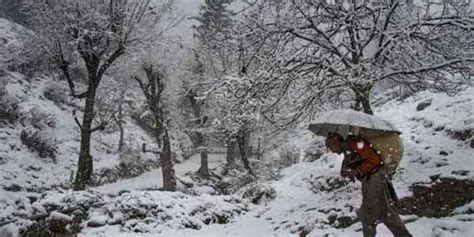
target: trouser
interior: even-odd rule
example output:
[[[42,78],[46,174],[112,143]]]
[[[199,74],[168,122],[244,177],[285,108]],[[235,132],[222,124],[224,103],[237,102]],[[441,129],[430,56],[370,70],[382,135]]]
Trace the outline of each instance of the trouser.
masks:
[[[380,170],[373,174],[368,178],[362,181],[362,193],[363,199],[361,207],[359,211],[359,215],[362,222],[363,232],[364,237],[375,237],[377,222],[381,222],[385,224],[395,237],[410,237],[412,236],[408,231],[401,219],[395,205],[395,201],[392,197],[389,187],[389,182],[390,182],[383,171]]]

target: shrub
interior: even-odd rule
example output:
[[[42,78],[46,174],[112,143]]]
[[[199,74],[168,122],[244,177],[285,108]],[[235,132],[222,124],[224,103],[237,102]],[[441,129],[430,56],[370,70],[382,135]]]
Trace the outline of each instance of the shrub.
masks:
[[[68,96],[68,90],[60,84],[56,82],[52,83],[50,83],[45,87],[43,92],[43,96],[47,99],[54,102],[57,105],[65,104],[67,102]]]
[[[267,184],[255,183],[254,183],[245,188],[244,188],[243,192],[242,197],[245,198],[249,199],[252,203],[257,204],[262,204],[262,202],[266,202],[272,200],[276,198],[276,192],[274,188]]]
[[[6,90],[5,86],[0,80],[0,124],[15,123],[18,119],[20,114],[19,109],[19,101],[17,98],[10,95],[8,93]]]
[[[284,168],[292,165],[299,162],[300,156],[300,149],[296,146],[291,144],[287,144],[287,145],[282,146],[279,151],[279,155],[280,159],[279,162],[279,166],[280,168]]]
[[[139,163],[140,158],[141,160],[141,155],[142,151],[140,149],[131,147],[132,146],[125,145],[122,150],[119,154],[119,159],[121,164],[129,165],[132,164]]]
[[[27,124],[32,126],[36,129],[41,130],[43,130],[56,127],[56,121],[54,117],[50,114],[42,111],[37,108],[34,108],[28,112],[25,118],[22,119],[23,125],[26,121],[28,123]]]
[[[36,130],[32,129],[23,129],[20,135],[20,138],[23,144],[29,148],[30,150],[38,153],[39,157],[44,158],[50,158],[56,161],[57,147],[53,138],[45,131]]]

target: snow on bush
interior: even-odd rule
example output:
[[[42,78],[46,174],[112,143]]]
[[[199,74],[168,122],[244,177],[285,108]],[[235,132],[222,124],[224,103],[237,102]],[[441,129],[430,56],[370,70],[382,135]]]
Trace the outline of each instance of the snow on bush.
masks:
[[[258,183],[254,183],[246,187],[241,190],[243,199],[244,198],[249,199],[252,203],[257,204],[267,203],[269,201],[275,199],[276,195],[276,191],[275,190],[272,186],[268,184]]]
[[[211,196],[206,194],[199,196],[191,196],[178,192],[140,191],[133,191],[135,192],[126,193],[109,201],[106,205],[89,213],[88,227],[94,227],[105,225],[114,225],[119,224],[123,232],[158,233],[166,229],[171,229],[175,230],[187,228],[196,229],[201,229],[203,225],[214,224],[212,223],[224,224],[229,222],[235,217],[247,211],[247,204],[235,197],[231,196]]]
[[[56,120],[53,115],[48,113],[44,112],[37,108],[33,108],[28,112],[25,115],[21,120],[22,125],[30,125],[34,128],[40,130],[47,130],[50,128],[55,128],[56,126]]]
[[[68,89],[63,86],[60,83],[56,82],[49,82],[45,87],[43,91],[43,96],[47,99],[54,102],[58,106],[66,103],[68,99]]]
[[[19,109],[19,100],[13,96],[8,93],[5,87],[7,83],[5,78],[1,77],[3,78],[0,78],[0,124],[4,123],[13,123],[17,121],[19,117],[20,114]]]
[[[117,182],[119,180],[132,178],[137,177],[145,172],[160,168],[160,163],[159,159],[145,159],[141,160],[140,159],[127,163],[121,162],[117,165],[113,167],[109,168],[110,167],[100,169],[95,171],[92,178],[92,185],[97,186],[109,183]]]
[[[130,164],[138,163],[141,158],[142,151],[140,148],[131,146],[131,145],[126,144],[123,148],[122,151],[119,152],[119,157],[120,163],[127,165]]]
[[[53,133],[52,128],[56,127],[56,121],[52,115],[39,110],[38,108],[34,108],[26,113],[26,116],[21,119],[21,123],[27,127],[21,131],[20,138],[21,142],[26,146],[33,152],[37,152],[40,158],[51,158],[55,161],[56,156],[58,148],[56,140]]]
[[[51,134],[46,131],[39,130],[23,129],[20,135],[21,142],[26,146],[33,152],[37,152],[40,158],[51,158],[55,161],[58,148],[56,144],[56,140],[51,136]]]

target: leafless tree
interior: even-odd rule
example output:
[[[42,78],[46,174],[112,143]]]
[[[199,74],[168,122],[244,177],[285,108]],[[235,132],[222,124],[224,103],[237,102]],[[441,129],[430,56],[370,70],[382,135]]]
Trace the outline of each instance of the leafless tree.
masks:
[[[240,104],[253,99],[262,104],[262,116],[273,123],[291,124],[313,115],[322,109],[327,102],[336,101],[340,104],[352,102],[354,108],[369,113],[373,113],[370,103],[370,93],[377,84],[388,81],[414,89],[426,89],[433,88],[449,92],[455,91],[460,84],[467,82],[472,78],[472,70],[474,58],[473,38],[474,17],[468,1],[424,1],[424,5],[418,5],[412,1],[312,1],[304,0],[278,1],[258,0],[249,2],[249,6],[242,18],[243,31],[237,33],[244,39],[243,43],[257,62],[258,70],[249,70],[247,77],[241,84]]]
[[[162,13],[157,11],[148,1],[97,1],[89,0],[83,1],[71,0],[63,1],[40,1],[32,3],[28,0],[25,7],[31,16],[35,42],[32,46],[32,51],[40,53],[42,58],[49,60],[62,74],[63,78],[67,81],[71,96],[81,99],[85,99],[84,112],[80,124],[81,135],[80,154],[74,186],[75,191],[84,189],[90,180],[93,170],[93,161],[90,152],[90,142],[92,133],[101,129],[101,126],[93,127],[93,123],[95,115],[94,109],[96,100],[96,92],[105,74],[113,63],[127,52],[127,48],[140,39],[142,32],[150,31],[153,24],[148,24],[149,28],[145,26],[144,22],[155,23]],[[87,79],[85,88],[77,88],[76,81],[71,72],[71,67],[76,64],[84,65],[87,71]]]
[[[232,166],[235,160],[233,156],[238,150],[245,167],[248,169],[249,173],[253,173],[248,158],[249,137],[251,132],[249,120],[245,118],[240,111],[232,107],[235,92],[228,88],[225,78],[229,76],[236,77],[243,76],[247,70],[247,63],[242,46],[240,37],[234,34],[236,26],[234,20],[235,13],[228,9],[229,5],[232,1],[226,0],[217,0],[215,1],[207,1],[201,8],[199,16],[195,17],[199,24],[195,26],[196,32],[195,36],[198,40],[198,45],[197,49],[203,58],[206,75],[207,82],[212,85],[206,94],[214,100],[217,108],[215,111],[216,118],[220,121],[215,128],[223,134],[227,149],[227,162]]]
[[[122,152],[124,145],[124,126],[123,126],[125,122],[124,119],[126,114],[125,113],[125,98],[126,94],[129,89],[128,83],[127,80],[123,80],[119,88],[118,89],[118,96],[119,96],[116,101],[116,113],[113,114],[113,119],[115,123],[118,127],[120,132],[118,146],[118,152]]]
[[[134,76],[133,78],[139,85],[142,91],[145,96],[148,107],[153,117],[153,127],[154,137],[160,149],[161,150],[154,152],[159,154],[162,167],[163,181],[163,190],[168,191],[176,191],[176,178],[172,160],[170,139],[168,131],[168,120],[170,119],[165,110],[163,99],[163,93],[165,89],[165,84],[166,76],[162,71],[153,65],[149,64],[144,64],[142,69],[146,77],[144,78],[138,75]]]
[[[208,151],[209,135],[211,132],[209,129],[209,124],[207,112],[206,97],[202,96],[202,94],[206,89],[206,87],[201,85],[204,80],[205,70],[204,65],[198,53],[193,49],[193,57],[191,57],[183,83],[183,88],[185,91],[185,102],[191,110],[191,116],[187,116],[190,121],[190,124],[187,130],[193,141],[194,145],[200,153],[201,159],[201,165],[198,170],[198,174],[205,178],[209,178],[208,159]]]

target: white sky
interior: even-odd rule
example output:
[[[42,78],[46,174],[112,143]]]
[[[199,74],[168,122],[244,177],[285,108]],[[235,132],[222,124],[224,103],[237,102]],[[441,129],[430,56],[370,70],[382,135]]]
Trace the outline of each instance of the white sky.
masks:
[[[190,17],[197,15],[199,12],[199,8],[202,3],[204,3],[204,0],[176,0],[175,7],[175,13],[178,18],[184,17],[185,19],[177,26],[170,31],[172,35],[178,36],[178,37],[182,38],[184,46],[190,47],[194,44],[193,35],[192,25],[196,24],[196,21],[187,19]]]

